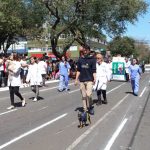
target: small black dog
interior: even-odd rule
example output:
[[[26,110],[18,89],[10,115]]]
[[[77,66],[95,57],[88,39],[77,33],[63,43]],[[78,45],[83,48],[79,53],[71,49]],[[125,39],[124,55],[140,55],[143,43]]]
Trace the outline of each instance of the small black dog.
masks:
[[[79,110],[78,114],[78,118],[79,122],[78,128],[83,128],[83,127],[88,125],[87,122],[88,120],[89,124],[91,124],[91,120],[90,115],[89,113],[85,111],[81,111],[81,113]]]

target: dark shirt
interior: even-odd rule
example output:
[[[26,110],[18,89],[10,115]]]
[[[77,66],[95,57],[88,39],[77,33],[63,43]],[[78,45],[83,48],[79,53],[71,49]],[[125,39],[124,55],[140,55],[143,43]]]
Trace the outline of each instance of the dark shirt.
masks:
[[[84,57],[79,58],[77,65],[77,71],[81,72],[80,73],[79,80],[81,82],[92,81],[94,80],[93,73],[96,73],[96,59],[92,57],[88,56]]]

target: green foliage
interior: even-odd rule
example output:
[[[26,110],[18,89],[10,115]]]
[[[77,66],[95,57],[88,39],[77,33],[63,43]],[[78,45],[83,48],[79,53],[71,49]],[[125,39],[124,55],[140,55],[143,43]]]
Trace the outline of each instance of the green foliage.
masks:
[[[40,34],[42,30],[42,26],[45,18],[45,12],[44,6],[42,9],[42,3],[38,0],[0,0],[0,36],[1,34],[0,41],[0,47],[6,43],[6,48],[5,46],[4,52],[6,53],[10,45],[16,42],[16,38],[20,36],[29,37],[35,37]]]
[[[70,33],[73,35],[72,39],[76,40],[79,44],[83,45],[87,45],[88,41],[87,37],[90,38],[97,38],[102,40],[106,40],[105,36],[103,35],[107,34],[111,37],[119,35],[125,32],[127,23],[134,23],[138,18],[138,16],[146,12],[147,6],[146,2],[142,0],[125,0],[127,1],[119,0],[66,0],[43,0],[46,6],[50,13],[51,37],[53,41],[52,44],[56,45],[52,48],[55,48],[57,44],[58,37],[59,37],[61,33]]]
[[[135,46],[135,40],[131,38],[127,37],[115,37],[117,38],[113,38],[115,39],[109,43],[108,48],[111,52],[112,55],[114,56],[118,54],[122,54],[120,55],[124,56],[128,57],[132,55],[136,56],[137,54]]]

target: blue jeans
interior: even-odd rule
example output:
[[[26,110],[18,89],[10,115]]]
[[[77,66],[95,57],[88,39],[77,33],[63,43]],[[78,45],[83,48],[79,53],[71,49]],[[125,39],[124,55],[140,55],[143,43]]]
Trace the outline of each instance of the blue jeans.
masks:
[[[68,88],[69,78],[68,74],[66,75],[60,75],[59,86],[59,90],[62,91],[65,89],[67,90]]]
[[[133,94],[134,94],[138,95],[139,87],[139,78],[134,78],[136,79],[131,79],[131,83]]]

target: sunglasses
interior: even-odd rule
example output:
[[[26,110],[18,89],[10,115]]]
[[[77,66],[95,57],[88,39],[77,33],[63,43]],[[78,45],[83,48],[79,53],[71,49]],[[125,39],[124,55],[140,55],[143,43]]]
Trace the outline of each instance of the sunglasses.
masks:
[[[103,59],[99,57],[98,57],[97,59]]]

